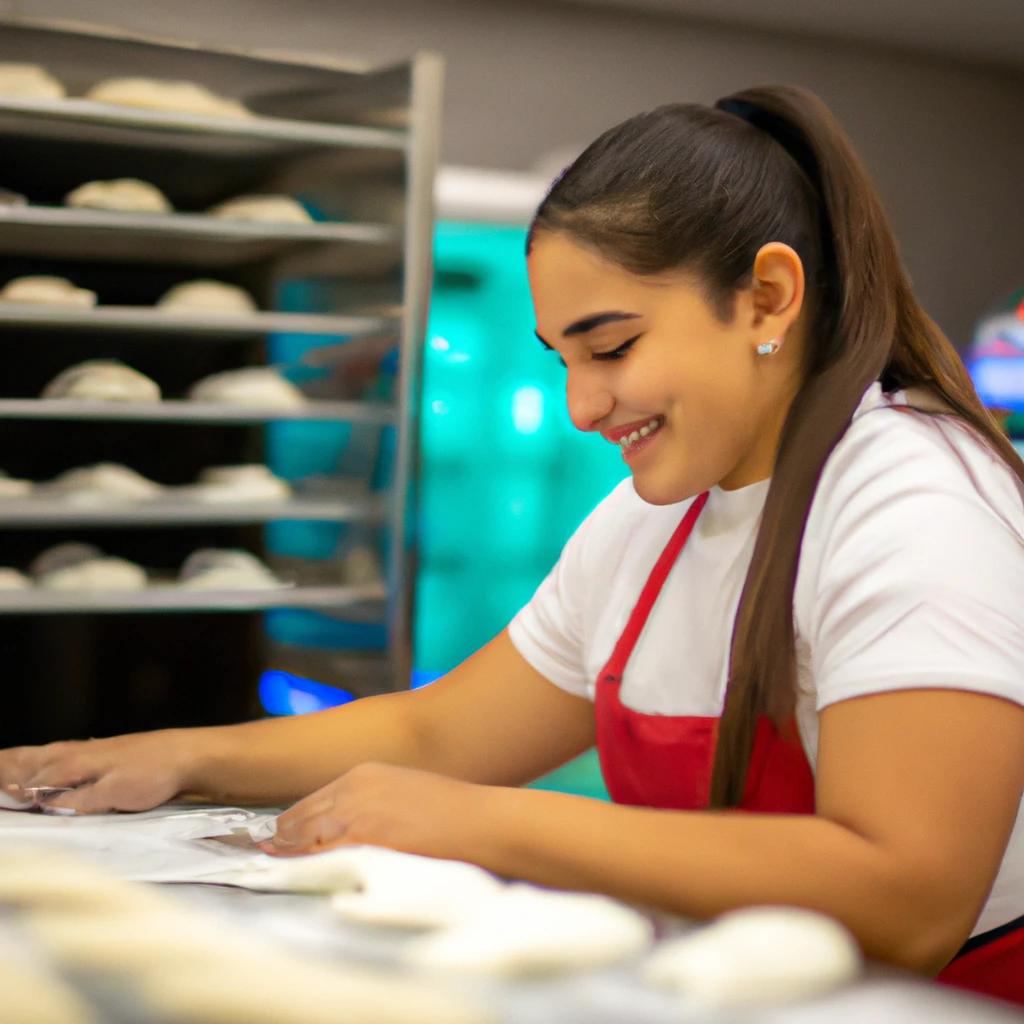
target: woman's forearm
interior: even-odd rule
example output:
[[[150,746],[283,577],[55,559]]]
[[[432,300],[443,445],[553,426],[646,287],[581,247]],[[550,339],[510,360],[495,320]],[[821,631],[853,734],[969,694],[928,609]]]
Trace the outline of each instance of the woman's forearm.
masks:
[[[479,863],[499,873],[557,887],[602,891],[626,900],[691,917],[707,918],[729,910],[757,904],[797,905],[827,913],[848,926],[869,956],[926,973],[938,971],[962,943],[971,927],[952,884],[944,900],[945,886],[924,867],[902,864],[899,857],[838,824],[818,816],[751,815],[738,812],[677,812],[625,807],[558,793],[496,789],[481,823]]]
[[[183,730],[178,734],[184,793],[207,801],[243,804],[284,805],[301,798],[353,767],[369,760],[430,769],[418,717],[414,712],[415,693],[403,692],[361,699],[351,704],[317,713],[261,720],[238,725]]]

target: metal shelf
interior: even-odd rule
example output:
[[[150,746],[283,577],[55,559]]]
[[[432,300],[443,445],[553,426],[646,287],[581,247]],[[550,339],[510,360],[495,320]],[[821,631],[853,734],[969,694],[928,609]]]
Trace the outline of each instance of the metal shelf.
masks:
[[[207,337],[237,337],[279,333],[355,337],[397,330],[397,319],[380,316],[352,316],[261,311],[235,314],[166,311],[158,307],[132,306],[99,306],[89,310],[54,306],[0,302],[0,325],[25,329],[56,328],[75,331],[117,331],[153,334],[186,334]]]
[[[402,130],[352,125],[343,125],[254,115],[248,118],[215,117],[121,106],[72,97],[56,100],[38,100],[3,97],[0,101],[0,116],[8,120],[23,121],[38,134],[40,125],[59,129],[61,125],[166,133],[279,143],[402,151],[407,147],[408,133]],[[115,141],[108,132],[93,141],[109,143]]]
[[[228,220],[195,213],[141,214],[40,206],[0,206],[0,253],[68,259],[95,259],[151,263],[225,266],[267,259],[312,246],[349,249],[370,246],[395,247],[400,240],[400,231],[391,225],[335,222],[312,222],[301,225]]]
[[[384,520],[386,511],[381,502],[374,499],[296,497],[289,501],[237,503],[211,503],[170,497],[143,502],[97,505],[84,505],[54,498],[29,498],[0,500],[0,529],[32,528],[190,526],[233,524],[251,524],[281,521],[354,522],[374,523]]]
[[[384,403],[333,401],[312,401],[297,409],[271,409],[251,408],[181,400],[168,400],[151,404],[108,402],[92,402],[58,399],[0,399],[0,419],[152,422],[239,425],[257,425],[261,423],[284,421],[339,421],[386,425],[394,424],[396,413],[392,406]]]
[[[178,588],[170,584],[155,584],[145,590],[118,592],[79,592],[32,589],[0,592],[0,615],[29,614],[125,614],[185,612],[248,612],[284,608],[323,610],[351,609],[359,615],[383,613],[384,589],[381,584],[293,587],[246,591],[194,591]]]

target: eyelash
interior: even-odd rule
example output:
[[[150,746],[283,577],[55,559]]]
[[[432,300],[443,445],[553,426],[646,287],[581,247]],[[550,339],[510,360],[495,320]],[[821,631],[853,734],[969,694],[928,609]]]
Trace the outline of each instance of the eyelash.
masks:
[[[641,334],[629,339],[615,349],[604,353],[597,353],[593,354],[592,358],[597,361],[617,361],[623,359],[632,346],[640,339]],[[559,364],[566,369],[566,362],[559,356]]]

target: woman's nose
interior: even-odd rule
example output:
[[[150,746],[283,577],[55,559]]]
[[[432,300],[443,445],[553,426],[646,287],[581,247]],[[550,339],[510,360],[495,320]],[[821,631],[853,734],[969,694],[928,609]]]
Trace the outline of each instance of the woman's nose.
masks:
[[[597,381],[588,378],[587,368],[575,368],[568,371],[566,387],[568,410],[573,425],[580,431],[591,431],[597,429],[597,424],[610,413],[614,405],[614,400],[610,392]]]

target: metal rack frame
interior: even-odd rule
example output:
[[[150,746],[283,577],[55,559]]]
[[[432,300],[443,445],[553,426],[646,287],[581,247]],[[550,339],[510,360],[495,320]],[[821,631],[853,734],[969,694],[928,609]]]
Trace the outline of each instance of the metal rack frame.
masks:
[[[0,591],[0,615],[251,611],[278,608],[313,608],[363,621],[386,621],[389,671],[393,688],[407,687],[411,672],[419,402],[430,277],[433,186],[438,157],[442,61],[429,53],[392,68],[372,69],[357,64],[190,45],[68,23],[8,16],[0,18],[0,59],[33,59],[54,69],[73,93],[114,75],[193,79],[245,100],[255,116],[236,119],[113,106],[80,98],[38,101],[0,97],[0,135],[87,144],[92,151],[181,152],[194,162],[251,159],[269,170],[282,191],[307,171],[323,206],[338,219],[287,225],[225,221],[201,213],[123,214],[46,205],[0,206],[0,253],[45,260],[156,262],[216,270],[261,261],[277,261],[285,273],[348,274],[357,285],[328,292],[323,307],[301,313],[267,310],[235,315],[172,312],[149,306],[102,305],[90,310],[0,303],[0,331],[52,330],[122,337],[141,347],[184,337],[208,344],[281,332],[353,339],[398,334],[398,375],[393,402],[318,398],[298,410],[253,409],[171,399],[149,405],[0,397],[0,419],[216,424],[258,424],[288,420],[341,421],[397,428],[397,448],[391,485],[383,499],[311,493],[264,504],[204,504],[171,495],[145,503],[85,506],[39,497],[0,500],[0,528],[116,527],[149,528],[296,521],[385,523],[389,534],[386,584],[296,586],[266,591],[188,591],[158,584],[137,593],[77,594],[36,589]],[[381,303],[373,281],[399,269],[401,295]],[[360,281],[378,301],[354,301]]]

